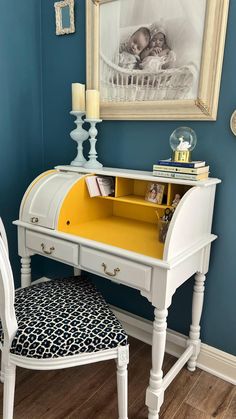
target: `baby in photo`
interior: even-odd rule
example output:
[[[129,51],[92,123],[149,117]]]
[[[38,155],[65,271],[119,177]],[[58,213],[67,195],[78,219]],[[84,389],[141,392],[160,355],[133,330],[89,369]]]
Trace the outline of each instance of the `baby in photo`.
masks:
[[[144,49],[140,55],[141,61],[139,65],[140,69],[147,70],[147,71],[156,72],[161,69],[165,69],[169,67],[176,59],[176,55],[170,48],[167,43],[166,35],[164,29],[155,27],[151,32],[151,39],[149,45]]]
[[[139,69],[139,64],[141,60],[140,55],[143,51],[149,45],[151,37],[149,29],[145,27],[141,27],[131,35],[128,40],[120,44],[119,55],[119,66],[128,69]]]

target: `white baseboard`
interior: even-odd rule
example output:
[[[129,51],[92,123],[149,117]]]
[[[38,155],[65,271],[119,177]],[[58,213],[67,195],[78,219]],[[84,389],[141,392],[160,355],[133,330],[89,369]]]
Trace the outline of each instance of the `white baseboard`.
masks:
[[[236,385],[236,357],[211,346],[201,343],[201,347],[197,365],[199,368],[235,385]],[[147,320],[112,305],[111,307],[113,311],[122,324],[127,333],[131,336],[151,345],[152,341],[152,322]],[[176,357],[180,356],[185,348],[188,337],[170,329],[167,329],[166,352]],[[33,282],[35,283],[39,283],[51,280],[45,277],[43,277]]]
[[[236,357],[211,346],[201,343],[201,348],[197,364],[199,368],[235,385],[236,385]],[[152,341],[152,322],[111,305],[113,311],[129,335],[134,337],[150,345]],[[186,348],[186,343],[188,338],[184,335],[167,328],[166,352],[174,356],[179,357],[182,353],[184,348]]]

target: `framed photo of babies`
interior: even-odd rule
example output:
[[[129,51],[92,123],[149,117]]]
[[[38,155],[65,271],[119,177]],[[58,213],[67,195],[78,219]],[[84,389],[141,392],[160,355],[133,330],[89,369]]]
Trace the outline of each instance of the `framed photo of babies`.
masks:
[[[87,82],[88,88],[100,89],[101,105],[101,119],[123,119],[176,120],[180,119],[199,120],[216,120],[228,12],[229,0],[86,0],[87,36]]]

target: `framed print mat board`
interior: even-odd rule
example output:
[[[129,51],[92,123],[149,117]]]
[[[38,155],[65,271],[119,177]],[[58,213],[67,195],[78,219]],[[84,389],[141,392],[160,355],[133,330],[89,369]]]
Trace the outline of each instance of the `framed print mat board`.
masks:
[[[228,13],[229,0],[86,0],[87,50],[87,84],[89,89],[99,89],[101,98],[101,119],[140,120],[216,120]]]

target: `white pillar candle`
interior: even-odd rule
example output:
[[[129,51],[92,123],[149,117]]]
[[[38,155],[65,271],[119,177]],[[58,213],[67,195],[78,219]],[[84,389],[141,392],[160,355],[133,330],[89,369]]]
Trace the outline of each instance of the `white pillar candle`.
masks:
[[[89,119],[99,119],[100,115],[100,92],[97,90],[87,90],[86,93],[86,118]]]
[[[85,112],[85,86],[84,84],[76,83],[72,83],[72,111],[78,111]]]

